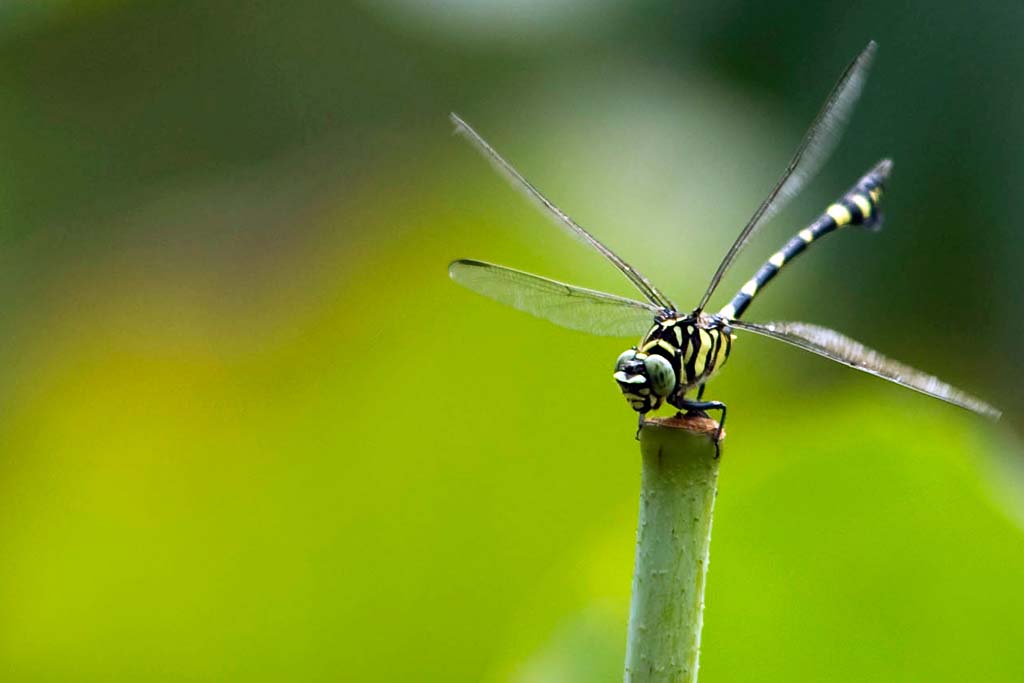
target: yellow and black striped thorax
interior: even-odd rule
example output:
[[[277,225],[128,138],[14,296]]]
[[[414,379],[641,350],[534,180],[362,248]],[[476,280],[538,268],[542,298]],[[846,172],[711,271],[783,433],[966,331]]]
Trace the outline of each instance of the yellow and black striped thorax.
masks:
[[[697,317],[689,316],[667,317],[656,321],[637,347],[637,351],[642,354],[657,354],[668,360],[676,374],[677,384],[675,393],[683,393],[708,380],[726,361],[730,353],[733,340],[732,329],[718,316],[701,314]]]

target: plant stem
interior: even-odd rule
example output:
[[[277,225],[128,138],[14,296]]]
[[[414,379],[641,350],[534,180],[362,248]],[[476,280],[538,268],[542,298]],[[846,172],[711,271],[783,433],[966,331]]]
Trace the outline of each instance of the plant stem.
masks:
[[[717,423],[707,418],[686,417],[648,420],[641,432],[642,478],[635,563],[624,678],[627,683],[693,683],[697,680],[705,582],[719,463],[711,437],[717,429]]]

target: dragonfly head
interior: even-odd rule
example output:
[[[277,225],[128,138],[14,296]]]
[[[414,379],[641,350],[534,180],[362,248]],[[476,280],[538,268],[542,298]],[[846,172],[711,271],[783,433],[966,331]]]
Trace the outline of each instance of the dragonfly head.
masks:
[[[641,353],[634,348],[624,352],[618,357],[615,367],[614,377],[626,399],[635,411],[645,413],[660,406],[676,386],[676,375],[670,363],[662,355]]]

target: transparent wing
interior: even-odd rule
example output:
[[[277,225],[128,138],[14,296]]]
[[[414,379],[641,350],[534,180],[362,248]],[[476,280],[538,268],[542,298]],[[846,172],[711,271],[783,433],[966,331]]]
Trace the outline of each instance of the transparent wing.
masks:
[[[833,150],[861,92],[877,47],[873,40],[847,68],[833,89],[776,186],[761,204],[741,232],[720,264],[696,310],[703,310],[730,265],[751,236],[766,222],[786,205],[818,171]]]
[[[470,260],[457,260],[448,267],[451,278],[464,287],[504,304],[567,328],[602,336],[640,336],[649,329],[659,309],[653,305],[609,294],[570,285],[521,271],[483,262]]]
[[[521,190],[558,224],[599,252],[615,265],[651,303],[661,308],[676,310],[675,305],[642,275],[562,211],[543,195],[504,159],[472,128],[457,115],[453,113],[449,115],[456,127],[456,131],[464,136],[515,186]]]
[[[943,382],[935,377],[888,358],[856,341],[830,329],[799,322],[776,322],[760,324],[735,320],[729,320],[731,326],[785,342],[851,367],[893,382],[993,419],[998,419],[1001,415],[1000,411],[983,401]]]

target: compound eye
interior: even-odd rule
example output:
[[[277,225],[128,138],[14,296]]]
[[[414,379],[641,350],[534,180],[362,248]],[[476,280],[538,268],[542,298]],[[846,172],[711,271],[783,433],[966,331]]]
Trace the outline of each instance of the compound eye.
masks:
[[[635,360],[637,351],[634,348],[629,350],[625,351],[618,356],[615,366],[615,370],[616,372],[624,370],[628,363]]]
[[[666,397],[675,389],[676,381],[676,375],[670,363],[664,357],[654,354],[644,358],[643,362],[645,366],[648,379],[653,393],[658,396]]]

